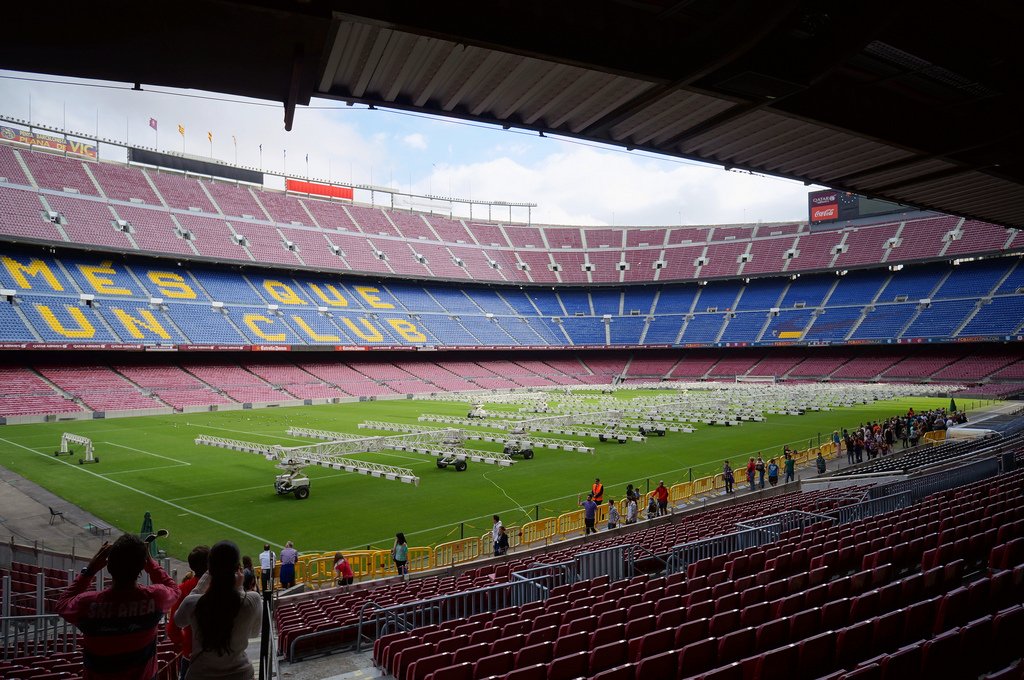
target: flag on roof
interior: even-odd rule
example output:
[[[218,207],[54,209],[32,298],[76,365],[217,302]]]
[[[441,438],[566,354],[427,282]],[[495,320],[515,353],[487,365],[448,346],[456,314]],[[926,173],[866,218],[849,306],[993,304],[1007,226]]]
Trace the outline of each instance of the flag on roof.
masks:
[[[212,131],[208,131],[207,135],[210,142],[212,142],[213,137],[212,135]]]
[[[178,124],[178,133],[184,137],[185,133],[185,128],[182,124]]]
[[[158,128],[158,123],[157,119],[151,117],[149,120],[149,125],[152,129],[157,130]]]

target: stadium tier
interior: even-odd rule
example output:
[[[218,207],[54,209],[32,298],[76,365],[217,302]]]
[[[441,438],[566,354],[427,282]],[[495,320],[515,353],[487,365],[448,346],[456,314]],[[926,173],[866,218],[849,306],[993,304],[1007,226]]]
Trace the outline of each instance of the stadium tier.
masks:
[[[941,215],[915,213],[878,222],[824,231],[804,225],[591,228],[483,223],[442,216],[323,200],[240,184],[187,177],[174,172],[107,162],[93,162],[0,145],[0,235],[13,240],[248,263],[255,262],[300,268],[446,280],[577,285],[702,280],[849,269],[1001,252],[1024,247],[1022,237],[992,224]],[[968,277],[966,286],[952,280],[949,295],[978,295],[988,282]],[[826,295],[829,288],[810,285],[800,293],[812,299]]]
[[[621,289],[540,289],[457,287],[439,282],[425,284],[255,269],[244,273],[206,266],[68,253],[54,254],[7,248],[0,255],[0,330],[3,342],[150,345],[256,345],[418,347],[556,347],[723,346],[1011,340],[1024,330],[1024,288],[1016,285],[1023,267],[1019,255],[953,264],[933,264],[840,275],[825,273],[762,279],[637,286]],[[860,379],[881,373],[890,378],[926,377],[945,367],[944,358],[921,358],[895,366],[882,355],[841,368],[834,377]],[[735,375],[718,369],[713,375]]]
[[[184,411],[236,404],[300,404],[309,400],[402,397],[407,395],[554,386],[609,385],[618,377],[628,383],[666,380],[731,380],[746,376],[769,376],[785,381],[843,380],[856,373],[864,381],[947,382],[951,385],[974,384],[955,396],[986,398],[1007,397],[1024,392],[1024,382],[1014,376],[1024,361],[1007,365],[999,346],[983,350],[953,345],[926,363],[935,371],[900,379],[890,377],[889,366],[917,365],[919,356],[911,346],[882,354],[871,348],[820,348],[798,351],[771,348],[712,353],[702,350],[622,352],[590,350],[567,356],[564,352],[524,353],[512,360],[498,359],[485,353],[453,353],[458,357],[428,361],[397,353],[374,353],[379,359],[305,357],[297,354],[273,358],[237,353],[177,356],[132,354],[73,362],[72,358],[21,354],[17,360],[26,366],[0,369],[7,391],[0,399],[0,418],[13,423],[17,417],[158,409]]]
[[[975,677],[1016,660],[1020,651],[1008,649],[1024,620],[1024,505],[1019,490],[1024,474],[1018,471],[938,492],[911,503],[911,492],[858,488],[797,493],[689,514],[690,522],[667,523],[526,558],[515,558],[452,576],[430,577],[355,590],[339,589],[289,598],[276,609],[280,652],[293,659],[348,644],[362,631],[367,601],[408,621],[419,621],[415,603],[435,613],[414,629],[377,635],[372,658],[380,670],[397,678],[520,679],[723,677]],[[767,544],[716,551],[708,540],[705,554],[664,575],[603,576],[544,587],[545,597],[502,608],[496,586],[516,572],[525,580],[549,566],[548,578],[556,578],[555,566],[596,555],[619,544],[644,545],[646,554],[677,554],[683,542],[706,536],[725,537],[747,518],[781,518],[798,507],[810,512],[801,528],[785,530]],[[888,673],[845,675],[859,668],[888,669]],[[922,489],[942,475],[920,480]]]

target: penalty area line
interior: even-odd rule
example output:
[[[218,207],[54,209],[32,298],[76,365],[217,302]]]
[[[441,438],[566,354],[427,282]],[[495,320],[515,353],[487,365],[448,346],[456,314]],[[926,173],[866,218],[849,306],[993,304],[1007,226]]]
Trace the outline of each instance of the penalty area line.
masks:
[[[155,495],[102,475],[82,466],[65,461],[32,449],[19,443],[0,437],[0,442],[4,442],[50,460],[54,460],[73,469],[153,500],[225,528],[263,543],[276,543],[273,541],[256,535],[221,521],[172,502]]]

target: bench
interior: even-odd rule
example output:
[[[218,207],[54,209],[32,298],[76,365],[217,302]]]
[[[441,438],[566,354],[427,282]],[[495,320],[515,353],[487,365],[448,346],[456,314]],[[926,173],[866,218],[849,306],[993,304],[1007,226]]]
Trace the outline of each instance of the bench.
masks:
[[[99,536],[109,536],[113,528],[112,526],[100,520],[95,521],[85,525],[85,528],[93,534]]]

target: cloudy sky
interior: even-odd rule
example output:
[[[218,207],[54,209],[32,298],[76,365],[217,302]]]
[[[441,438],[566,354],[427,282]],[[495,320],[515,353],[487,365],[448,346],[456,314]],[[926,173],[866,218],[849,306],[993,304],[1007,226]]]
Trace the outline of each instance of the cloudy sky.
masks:
[[[0,71],[0,115],[67,129],[114,140],[179,152],[205,156],[212,155],[206,132],[213,133],[212,156],[252,167],[261,164],[265,170],[301,177],[309,177],[390,187],[400,192],[465,197],[480,200],[537,203],[531,217],[536,223],[594,225],[699,224],[806,220],[806,193],[816,188],[791,181],[752,175],[712,166],[533,133],[359,106],[319,99],[297,110],[293,132],[284,132],[282,105],[192,90],[147,89],[132,92],[129,85]],[[446,211],[452,207],[399,197],[396,206]],[[100,145],[101,158],[124,160],[125,151],[115,145]],[[526,211],[514,211],[515,221],[526,221]],[[159,121],[157,134],[148,125],[151,117]],[[179,123],[187,129],[184,139],[176,132]],[[465,215],[468,208],[455,206],[454,213]],[[473,216],[483,217],[484,209],[477,206]],[[270,178],[267,184],[280,186],[281,180]],[[368,195],[357,194],[357,200],[370,200]]]

